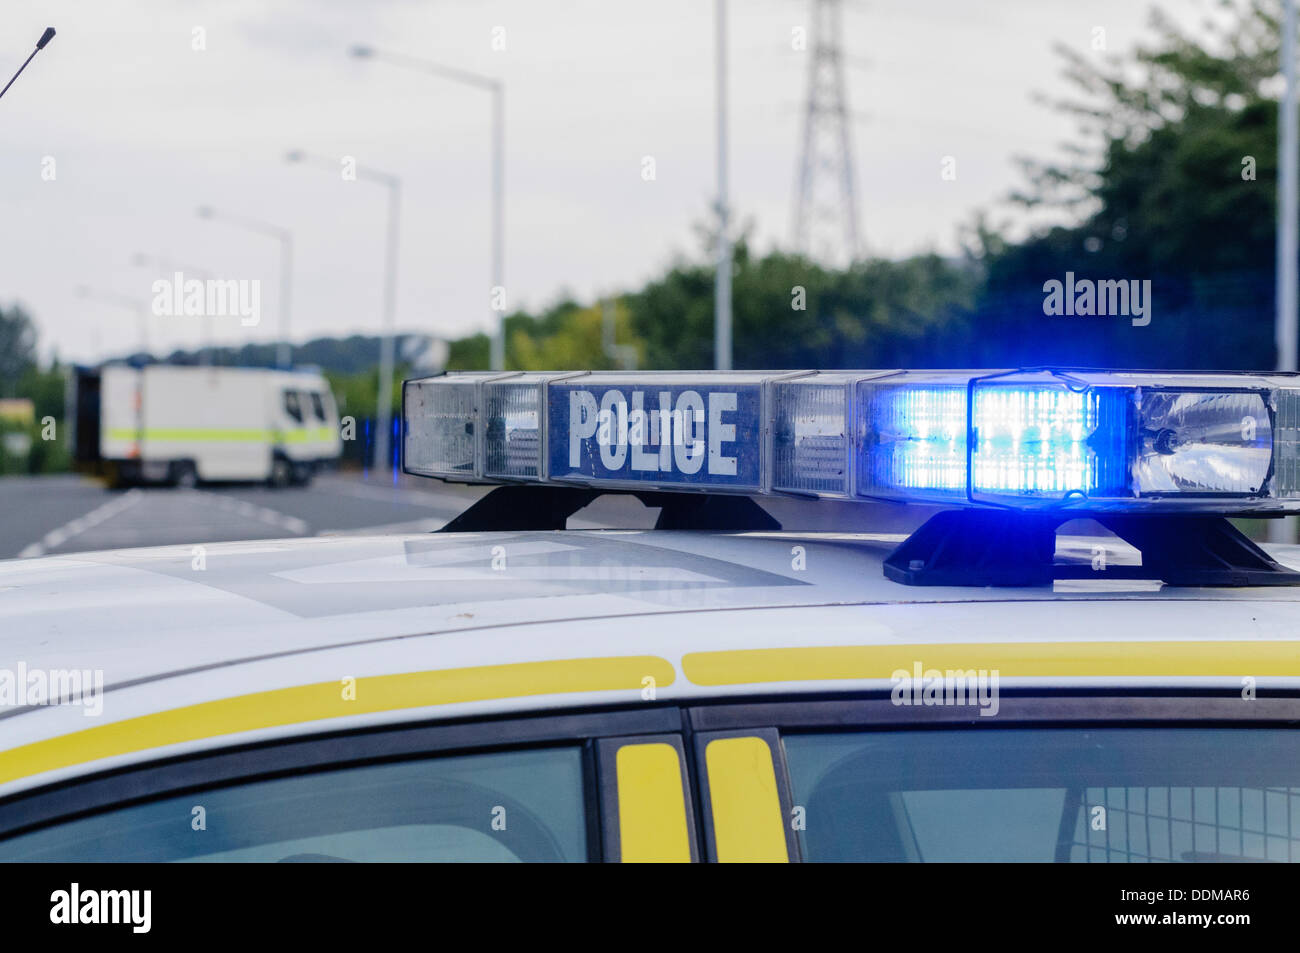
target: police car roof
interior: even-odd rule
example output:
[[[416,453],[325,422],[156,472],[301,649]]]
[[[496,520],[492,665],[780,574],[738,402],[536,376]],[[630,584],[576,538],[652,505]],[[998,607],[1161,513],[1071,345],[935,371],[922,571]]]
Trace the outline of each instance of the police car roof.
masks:
[[[1202,625],[1205,603],[1221,604],[1234,620],[1253,620],[1261,603],[1283,604],[1292,620],[1300,588],[1188,589],[1145,581],[1059,582],[1052,588],[904,587],[883,577],[880,563],[902,536],[862,533],[713,533],[625,530],[474,533],[332,537],[207,544],[199,570],[191,546],[122,550],[0,562],[0,651],[31,666],[102,668],[109,686],[212,666],[417,635],[476,632],[483,638],[458,641],[486,663],[495,656],[489,630],[527,626],[536,645],[562,623],[605,619],[609,650],[616,647],[619,620],[654,615],[665,632],[681,625],[663,618],[675,614],[747,612],[746,636],[759,624],[756,610],[831,607],[932,608],[931,612],[888,613],[889,618],[926,620],[919,629],[905,625],[908,638],[935,641],[995,635],[1011,604],[1098,601],[1165,604],[1162,628],[1176,627],[1185,634],[1226,634],[1221,621]],[[988,603],[987,608],[965,614],[964,631],[924,631],[953,604]],[[857,639],[870,643],[896,641],[901,629],[864,625]],[[1106,633],[1112,639],[1147,639],[1156,636],[1142,620]],[[1000,632],[1008,638],[1063,639],[1056,624],[1033,631]],[[815,623],[785,629],[790,641],[817,638]],[[1300,547],[1269,547],[1282,560],[1300,566]],[[1230,634],[1243,638],[1265,633],[1253,626]],[[1090,541],[1078,539],[1078,557],[1086,560]]]
[[[72,772],[71,762],[120,763],[169,744],[186,750],[230,741],[409,719],[413,708],[428,708],[428,717],[637,702],[644,677],[655,679],[659,700],[774,691],[828,691],[886,686],[891,672],[914,664],[999,669],[1004,684],[1238,684],[1243,673],[1295,687],[1300,678],[1300,643],[1295,642],[1300,588],[1176,589],[1149,582],[1063,583],[1037,589],[915,588],[885,580],[880,563],[901,538],[893,535],[572,530],[561,532],[426,534],[209,544],[199,569],[190,546],[91,553],[0,563],[0,653],[29,670],[103,670],[106,724],[88,720],[73,705],[11,708],[1,714],[9,751],[0,751],[0,793],[32,776],[24,747],[76,733],[101,739],[41,771]],[[96,733],[157,713],[306,686],[334,686],[349,676],[387,686],[352,709],[321,714],[308,703],[276,723],[235,720],[215,731],[132,729],[112,744]],[[472,690],[443,681],[399,688],[382,680],[403,673],[442,674],[468,671]],[[1279,547],[1274,555],[1300,565],[1300,548]],[[1088,559],[1090,539],[1074,540],[1079,559]]]

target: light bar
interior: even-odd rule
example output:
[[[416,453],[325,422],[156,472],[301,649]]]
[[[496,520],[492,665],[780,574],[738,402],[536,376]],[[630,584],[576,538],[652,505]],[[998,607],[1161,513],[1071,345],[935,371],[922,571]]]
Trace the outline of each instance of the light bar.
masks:
[[[1078,371],[887,371],[456,373],[404,383],[404,470],[459,482],[537,482],[597,487],[912,501],[964,506],[1076,509],[1115,512],[1177,510],[1211,513],[1300,511],[1300,376],[1279,374],[1190,374]]]

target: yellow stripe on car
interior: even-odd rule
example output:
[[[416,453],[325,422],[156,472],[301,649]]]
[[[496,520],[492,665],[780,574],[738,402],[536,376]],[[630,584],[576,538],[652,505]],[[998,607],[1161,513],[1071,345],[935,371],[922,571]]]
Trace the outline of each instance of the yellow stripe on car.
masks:
[[[691,852],[680,756],[674,746],[661,742],[622,745],[616,753],[616,768],[621,862],[691,862]]]
[[[231,734],[340,717],[422,707],[539,695],[624,690],[640,692],[647,676],[661,687],[675,683],[674,665],[657,655],[543,661],[373,676],[357,679],[355,701],[344,698],[339,682],[325,682],[248,694],[148,714],[0,751],[0,783],[109,757]],[[808,681],[888,680],[898,671],[912,674],[915,668],[944,671],[997,670],[1000,678],[1149,677],[1300,677],[1300,641],[1217,641],[937,643],[931,644],[821,646],[741,649],[686,653],[680,663],[688,681],[701,687]]]
[[[719,862],[788,862],[789,858],[771,749],[764,739],[753,736],[713,739],[707,743],[705,754],[716,857]]]
[[[343,679],[247,694],[139,716],[32,743],[0,752],[0,783],[105,758],[214,737],[333,718],[442,705],[529,696],[626,690],[640,693],[644,678],[651,676],[660,687],[673,684],[676,672],[670,663],[656,655],[569,659],[426,671],[357,678],[350,687]]]
[[[997,670],[1001,678],[1032,677],[1089,677],[1300,676],[1300,641],[1198,641],[1100,642],[1051,642],[819,646],[712,651],[686,654],[682,660],[683,673],[694,684],[704,686],[824,680],[888,680],[898,670],[912,674],[918,662],[925,670]]]

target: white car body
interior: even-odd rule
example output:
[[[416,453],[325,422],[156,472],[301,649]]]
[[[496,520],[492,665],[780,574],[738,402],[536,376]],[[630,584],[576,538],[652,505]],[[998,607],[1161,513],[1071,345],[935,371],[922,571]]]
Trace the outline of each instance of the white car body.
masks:
[[[371,726],[525,711],[778,694],[889,691],[893,673],[923,668],[997,671],[1003,688],[1239,689],[1247,678],[1259,692],[1300,689],[1300,588],[1181,589],[1134,581],[1060,583],[1040,589],[911,588],[884,579],[880,563],[900,537],[841,533],[734,533],[569,530],[562,532],[426,534],[210,544],[199,562],[189,546],[91,553],[0,563],[0,667],[15,671],[76,669],[102,674],[101,710],[71,703],[1,708],[0,796],[111,768],[254,741]],[[1300,549],[1275,548],[1277,558],[1300,565]],[[348,680],[356,680],[353,700],[340,699]]]

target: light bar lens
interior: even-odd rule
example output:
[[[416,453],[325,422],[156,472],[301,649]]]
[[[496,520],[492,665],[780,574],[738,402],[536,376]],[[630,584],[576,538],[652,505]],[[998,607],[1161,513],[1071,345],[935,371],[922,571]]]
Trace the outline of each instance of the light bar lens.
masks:
[[[1260,393],[1243,392],[1147,391],[1140,397],[1140,439],[1134,473],[1138,495],[1193,493],[1246,495],[1259,493],[1268,475],[1273,455],[1273,434],[1268,409]]]
[[[971,458],[973,493],[1053,498],[1075,495],[1111,497],[1128,495],[1126,432],[1124,391],[1106,388],[1079,390],[1060,385],[976,384],[973,422],[975,445]]]
[[[409,381],[404,384],[403,404],[404,410],[404,470],[418,475],[473,477],[475,464],[476,378],[468,376],[426,381]]]
[[[774,384],[773,477],[774,489],[790,492],[847,496],[849,492],[851,437],[848,421],[848,387],[844,384],[816,384],[793,381]]]
[[[858,458],[858,494],[865,496],[901,497],[910,491],[920,491],[939,497],[964,498],[966,486],[966,420],[967,386],[963,384],[925,385],[859,384],[861,446]]]
[[[1300,499],[1300,389],[1287,389],[1279,388],[1275,398],[1277,407],[1275,424],[1273,430],[1273,475],[1271,481],[1272,494],[1279,499]]]
[[[540,403],[541,387],[536,383],[506,383],[485,383],[485,475],[515,479],[535,479],[539,477],[542,442],[540,424]]]

